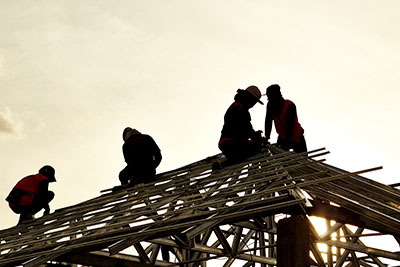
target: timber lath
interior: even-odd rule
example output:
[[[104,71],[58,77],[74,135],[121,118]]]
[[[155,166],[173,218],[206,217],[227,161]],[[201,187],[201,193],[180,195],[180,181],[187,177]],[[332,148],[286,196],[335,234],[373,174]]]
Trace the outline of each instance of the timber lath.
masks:
[[[103,191],[100,196],[73,206],[60,209],[51,214],[37,219],[31,222],[0,231],[0,266],[63,266],[62,264],[76,264],[84,266],[205,266],[216,261],[218,266],[278,266],[277,252],[289,252],[279,245],[278,223],[280,219],[301,216],[309,229],[310,265],[315,266],[386,266],[386,261],[397,261],[400,265],[400,254],[393,250],[367,246],[362,240],[372,235],[387,236],[398,242],[400,231],[400,195],[399,190],[363,177],[359,174],[378,169],[374,168],[351,173],[323,163],[322,157],[328,153],[324,148],[298,154],[283,151],[271,144],[263,152],[241,163],[215,171],[211,170],[212,163],[222,159],[222,155],[217,155],[174,170],[157,175],[154,182],[133,187],[119,187]],[[309,221],[310,215],[327,219],[326,233],[319,233]]]

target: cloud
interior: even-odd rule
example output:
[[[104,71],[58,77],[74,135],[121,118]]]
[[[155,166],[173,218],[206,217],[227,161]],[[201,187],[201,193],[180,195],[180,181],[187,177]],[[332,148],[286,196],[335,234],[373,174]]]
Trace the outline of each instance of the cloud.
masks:
[[[21,138],[24,138],[26,135],[26,129],[29,129],[29,133],[37,134],[42,132],[46,125],[45,121],[36,114],[36,113],[29,111],[22,114],[18,114],[11,111],[10,107],[5,107],[2,111],[0,108],[0,135],[14,136]]]
[[[3,133],[15,135],[19,135],[20,134],[20,130],[22,126],[22,121],[16,115],[12,114],[11,110],[7,107],[2,110],[4,111],[0,111],[0,132]]]

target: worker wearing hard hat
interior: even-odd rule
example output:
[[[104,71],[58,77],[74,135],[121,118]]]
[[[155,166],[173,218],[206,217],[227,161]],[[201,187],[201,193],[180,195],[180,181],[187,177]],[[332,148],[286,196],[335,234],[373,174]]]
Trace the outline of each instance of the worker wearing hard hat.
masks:
[[[10,208],[16,213],[21,215],[18,224],[34,219],[35,214],[44,208],[44,215],[50,214],[50,208],[49,204],[55,196],[54,192],[48,190],[49,183],[56,182],[55,174],[55,170],[52,166],[46,165],[39,169],[38,174],[30,175],[20,180],[14,187],[6,199],[9,203]]]
[[[261,150],[263,142],[263,138],[261,136],[261,131],[255,131],[251,123],[251,117],[249,111],[256,103],[264,104],[260,101],[261,95],[261,91],[254,85],[244,89],[238,89],[234,99],[234,103],[232,103],[226,112],[224,118],[224,124],[221,132],[221,136],[218,145],[223,154],[227,157],[226,165],[228,165],[241,161],[247,157],[259,153]]]

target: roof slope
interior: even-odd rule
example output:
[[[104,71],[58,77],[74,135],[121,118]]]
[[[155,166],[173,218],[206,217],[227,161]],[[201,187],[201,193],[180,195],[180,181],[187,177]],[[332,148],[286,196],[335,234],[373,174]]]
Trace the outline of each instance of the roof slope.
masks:
[[[356,258],[355,251],[362,254],[358,260],[383,266],[378,257],[400,261],[400,255],[394,252],[366,246],[359,240],[365,227],[381,234],[389,234],[396,238],[400,233],[400,191],[358,175],[378,168],[351,173],[323,163],[321,157],[328,153],[323,149],[298,154],[283,151],[271,145],[261,153],[241,163],[212,173],[211,166],[214,161],[222,159],[220,154],[171,171],[157,175],[155,182],[116,190],[105,190],[102,195],[76,205],[57,210],[51,214],[37,219],[32,222],[0,231],[0,265],[13,266],[17,265],[36,266],[50,261],[74,263],[91,266],[113,266],[118,263],[122,266],[178,266],[183,263],[195,265],[212,259],[223,258],[227,267],[235,261],[276,265],[276,221],[284,215],[293,214],[304,214],[320,216],[336,222],[323,236],[313,231],[313,263],[321,265],[330,260],[323,257],[316,244],[323,243],[343,249],[348,254],[330,256],[337,265]],[[334,231],[346,235],[346,240],[330,238]],[[353,233],[345,224],[357,225],[360,229]]]

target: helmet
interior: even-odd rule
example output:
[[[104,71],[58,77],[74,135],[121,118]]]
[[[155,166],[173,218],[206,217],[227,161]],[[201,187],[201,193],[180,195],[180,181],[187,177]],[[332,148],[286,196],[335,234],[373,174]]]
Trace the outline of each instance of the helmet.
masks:
[[[43,175],[49,179],[49,182],[56,182],[55,174],[55,170],[52,166],[46,165],[41,168],[40,167],[39,173]]]
[[[263,104],[263,103],[261,100],[260,102],[261,94],[260,90],[255,86],[253,85],[246,88],[246,91],[255,97],[256,97],[257,101],[261,104]]]

